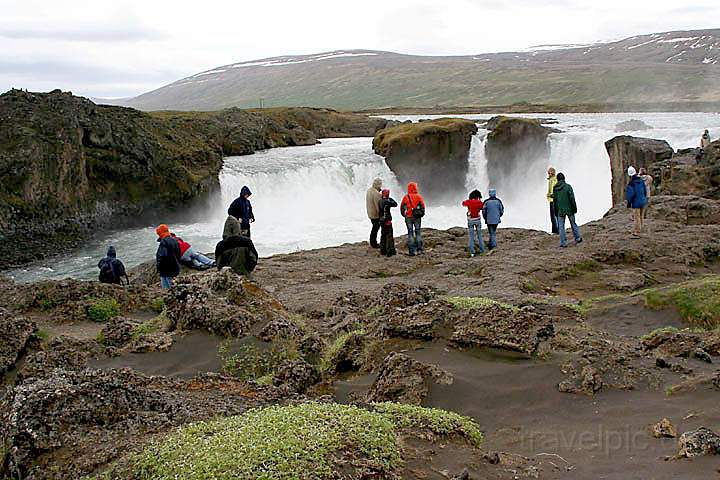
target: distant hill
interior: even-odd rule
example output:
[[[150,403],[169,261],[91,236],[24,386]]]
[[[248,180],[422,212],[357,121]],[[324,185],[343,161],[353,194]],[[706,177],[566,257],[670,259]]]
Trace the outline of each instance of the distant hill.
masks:
[[[619,41],[578,46],[548,45],[531,48],[526,51],[465,56],[414,56],[382,51],[356,50],[328,52],[314,55],[277,57],[227,65],[193,75],[122,103],[145,110],[214,110],[232,106],[248,108],[263,106],[316,106],[348,110],[377,109],[391,107],[425,107],[508,105],[523,102],[539,104],[617,104],[720,102],[720,29],[709,30],[679,31],[636,36]]]

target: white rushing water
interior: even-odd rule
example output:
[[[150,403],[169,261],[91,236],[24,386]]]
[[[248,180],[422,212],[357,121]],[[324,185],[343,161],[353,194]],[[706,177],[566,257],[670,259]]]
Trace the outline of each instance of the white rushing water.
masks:
[[[245,184],[255,193],[251,198],[257,221],[252,226],[253,239],[261,256],[367,240],[370,225],[365,213],[365,192],[375,177],[380,177],[399,203],[404,192],[382,158],[372,153],[371,138],[346,139],[324,139],[321,145],[272,149],[248,156],[227,158],[220,176],[221,194],[202,222],[171,224],[171,229],[191,243],[196,250],[211,252],[221,235],[227,207]],[[667,140],[674,148],[696,147],[703,129],[709,128],[714,139],[720,134],[720,115],[703,113],[630,113],[624,114],[544,114],[523,116],[556,118],[559,123],[555,126],[564,132],[550,135],[551,164],[566,175],[567,180],[574,188],[578,202],[578,222],[583,223],[600,218],[611,205],[609,159],[603,143],[616,135],[615,126],[621,121],[639,119],[654,127],[649,131],[624,133]],[[106,233],[64,257],[51,259],[8,273],[19,281],[29,281],[41,278],[96,278],[96,262],[103,256],[108,245],[115,245],[121,258],[129,268],[154,258],[156,246],[154,228],[149,227]],[[519,227],[549,230],[549,224],[545,191],[545,166],[513,180],[507,185],[488,185],[487,167],[484,152],[485,131],[481,130],[472,142],[466,190],[480,188],[485,198],[489,187],[496,188],[507,209],[501,227]],[[457,203],[449,205],[429,205],[423,226],[438,228],[464,226],[465,210],[458,203],[468,192],[456,192]],[[405,227],[396,208],[394,226],[396,235],[404,234]],[[399,116],[390,118],[416,120],[430,116]],[[462,115],[470,119],[488,119],[491,115]]]

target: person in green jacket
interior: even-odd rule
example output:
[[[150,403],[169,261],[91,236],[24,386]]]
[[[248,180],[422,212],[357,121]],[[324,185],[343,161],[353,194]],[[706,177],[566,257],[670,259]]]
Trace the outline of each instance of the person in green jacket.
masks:
[[[553,196],[555,205],[558,215],[558,226],[560,238],[560,247],[567,247],[567,243],[565,227],[565,219],[569,218],[576,245],[583,241],[581,237],[579,228],[576,223],[575,218],[577,211],[577,207],[574,192],[571,186],[565,182],[565,177],[563,173],[557,173],[557,182],[553,190]]]
[[[557,211],[555,207],[554,196],[554,188],[557,183],[556,170],[552,166],[548,168],[547,173],[548,188],[547,191],[547,199],[549,203],[549,207],[551,223],[552,233],[554,234],[558,234],[558,218]]]

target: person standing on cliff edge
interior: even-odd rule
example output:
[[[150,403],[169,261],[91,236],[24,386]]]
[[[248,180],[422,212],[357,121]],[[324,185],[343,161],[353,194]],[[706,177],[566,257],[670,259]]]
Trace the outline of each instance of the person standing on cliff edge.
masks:
[[[574,194],[572,187],[565,182],[565,177],[563,173],[557,173],[557,183],[553,191],[554,200],[558,215],[558,226],[560,238],[560,247],[564,248],[567,247],[567,243],[565,227],[565,219],[569,219],[571,227],[576,244],[580,244],[583,240],[581,236],[579,228],[575,220],[575,215],[578,211]]]
[[[554,188],[557,183],[556,170],[552,166],[547,169],[547,175],[548,187],[546,197],[549,204],[549,208],[551,223],[552,234],[558,234],[558,218],[556,206],[554,200]]]
[[[410,256],[420,255],[424,253],[424,245],[421,233],[421,222],[422,218],[425,214],[426,205],[422,197],[418,192],[418,187],[416,182],[410,182],[408,185],[408,192],[403,198],[401,204],[401,213],[405,219],[408,232],[408,236],[407,243]]]
[[[381,226],[381,208],[382,198],[381,194],[382,182],[381,178],[376,178],[373,182],[372,186],[366,191],[366,208],[368,217],[370,220],[372,225],[369,242],[372,248],[379,248],[377,236]]]
[[[634,225],[633,236],[637,237],[644,231],[644,224],[645,210],[648,204],[648,200],[647,189],[644,181],[637,173],[636,169],[631,165],[627,172],[630,180],[626,188],[626,195],[627,207],[633,209]]]
[[[173,278],[179,276],[181,268],[180,263],[181,254],[179,245],[177,241],[171,234],[167,225],[161,224],[156,229],[156,233],[158,237],[157,242],[159,242],[158,248],[156,254],[156,265],[157,271],[160,277],[162,289],[168,289],[172,287],[173,283]]]
[[[250,238],[250,224],[255,221],[251,203],[248,198],[253,194],[247,186],[243,186],[240,193],[240,196],[233,201],[230,206],[227,213],[240,221],[241,231],[242,236]]]

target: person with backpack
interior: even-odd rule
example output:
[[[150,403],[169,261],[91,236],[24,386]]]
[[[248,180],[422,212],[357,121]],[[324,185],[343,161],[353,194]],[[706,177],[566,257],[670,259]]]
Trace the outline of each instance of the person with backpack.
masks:
[[[394,240],[391,209],[398,206],[397,202],[390,197],[390,189],[383,189],[381,193],[380,214],[381,233],[380,246],[380,254],[389,257],[396,255],[396,250]]]
[[[185,265],[195,269],[204,270],[215,266],[215,261],[202,254],[195,251],[190,244],[186,242],[181,238],[177,237],[175,233],[170,233],[177,241],[179,245],[181,254],[180,262]]]
[[[408,232],[408,238],[407,243],[410,256],[420,255],[424,253],[424,245],[421,234],[421,222],[422,218],[425,214],[426,205],[422,197],[418,192],[418,187],[416,182],[410,182],[407,189],[408,193],[404,196],[401,202],[401,213],[404,217]]]
[[[228,209],[228,215],[232,216],[239,220],[243,236],[250,238],[250,224],[255,221],[251,203],[248,198],[253,194],[247,186],[243,186],[241,189],[240,196],[233,201]]]
[[[644,231],[644,224],[645,212],[648,202],[647,188],[644,181],[637,173],[636,169],[631,165],[627,172],[630,180],[626,188],[626,195],[627,207],[633,209],[634,225],[633,236],[637,237]]]
[[[551,230],[553,234],[559,234],[558,230],[557,211],[555,203],[553,194],[554,188],[557,183],[556,171],[554,167],[550,166],[547,171],[547,177],[548,187],[546,197],[549,203],[549,207],[551,223]]]
[[[382,181],[380,178],[376,178],[373,182],[372,186],[366,191],[366,211],[372,225],[369,242],[372,248],[378,248],[377,234],[381,229],[381,207],[382,199],[381,195]]]
[[[181,269],[180,262],[181,254],[178,242],[171,234],[167,225],[161,224],[156,229],[158,247],[156,254],[156,265],[157,271],[160,276],[162,290],[172,288],[173,282],[173,278],[179,275]]]
[[[477,242],[479,246],[480,253],[484,253],[484,244],[481,231],[482,223],[482,215],[483,207],[482,196],[480,191],[476,189],[469,193],[469,199],[462,202],[462,205],[468,209],[467,213],[468,233],[468,242],[470,257],[474,257],[475,253],[475,238],[477,238]]]
[[[496,234],[498,226],[501,222],[501,218],[504,213],[504,206],[501,200],[497,196],[496,189],[489,189],[489,197],[483,204],[482,214],[488,228],[489,234],[489,242],[488,247],[491,251],[497,247]]]
[[[557,173],[557,183],[554,188],[553,193],[555,203],[558,215],[558,226],[560,238],[560,247],[563,248],[567,247],[567,242],[565,226],[566,217],[569,219],[576,244],[582,243],[582,239],[579,228],[575,220],[575,215],[577,212],[577,207],[574,192],[571,186],[565,182],[565,177],[563,173]]]
[[[105,257],[104,257],[98,262],[99,274],[99,281],[102,283],[122,285],[122,278],[124,277],[128,285],[130,284],[124,264],[117,258],[116,250],[114,246],[109,246]]]
[[[250,237],[239,235],[233,235],[231,236],[226,236],[216,245],[215,252],[216,264],[218,271],[227,266],[231,268],[236,274],[241,275],[249,276],[257,265],[259,256]]]

